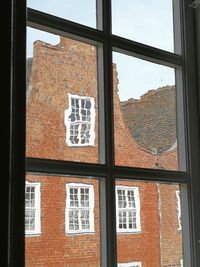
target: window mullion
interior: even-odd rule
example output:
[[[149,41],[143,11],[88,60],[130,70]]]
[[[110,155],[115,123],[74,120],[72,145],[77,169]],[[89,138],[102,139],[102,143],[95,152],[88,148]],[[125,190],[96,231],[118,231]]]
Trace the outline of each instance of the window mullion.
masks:
[[[9,163],[9,170],[8,177],[5,176],[7,181],[9,181],[9,191],[8,198],[5,200],[9,202],[8,221],[8,232],[5,230],[8,241],[5,245],[9,245],[6,255],[6,262],[4,266],[24,266],[25,258],[24,251],[25,243],[24,234],[25,230],[24,219],[25,180],[25,175],[24,171],[25,167],[25,117],[26,95],[25,80],[26,82],[26,35],[25,31],[26,19],[26,1],[22,0],[23,1],[7,1],[11,3],[11,17],[8,16],[7,18],[11,24],[11,31],[9,36],[11,39],[11,45],[9,48],[11,52],[11,59],[5,64],[10,64],[11,70],[9,77],[11,83],[9,87],[7,87],[7,94],[9,91],[9,97],[10,103],[6,104],[9,108],[9,123],[5,126],[9,125],[8,129],[9,147],[8,149],[10,158],[4,157]],[[4,253],[3,252],[1,256],[4,261]],[[6,219],[2,215],[3,220]],[[4,243],[5,242],[2,242],[4,248]]]
[[[81,99],[78,99],[79,108],[78,109],[79,116],[79,120],[78,124],[79,122],[78,129],[78,136],[77,137],[79,141],[78,142],[79,146],[81,143],[81,135],[82,123],[81,108]]]
[[[111,0],[103,0],[103,29],[105,34],[104,47],[104,63],[104,90],[105,112],[105,148],[106,164],[108,167],[108,171],[106,179],[106,204],[107,208],[106,212],[107,234],[107,266],[117,266],[117,257],[116,234],[116,223],[115,190],[115,182],[113,170],[114,164],[114,131],[113,98],[112,59],[112,50],[111,37],[112,29],[111,4]]]
[[[184,49],[183,53],[184,59],[183,73],[184,79],[184,85],[186,89],[186,100],[184,104],[187,108],[187,119],[186,123],[187,127],[186,132],[188,138],[187,141],[186,153],[187,157],[189,181],[186,186],[182,185],[180,193],[181,197],[181,205],[182,227],[184,234],[183,248],[184,252],[184,266],[198,267],[200,263],[200,248],[199,243],[200,231],[199,226],[200,222],[199,209],[199,181],[200,167],[199,163],[200,153],[200,145],[199,138],[200,134],[198,112],[199,112],[198,107],[197,69],[196,60],[197,55],[195,49],[195,34],[194,15],[195,13],[192,7],[189,7],[187,1],[183,1],[183,16],[182,20],[183,28],[183,39]]]
[[[126,206],[125,210],[126,214],[126,227],[127,231],[131,230],[129,228],[129,214],[130,210],[128,204],[128,189],[125,189],[125,200]]]
[[[77,194],[78,198],[78,207],[79,205],[78,210],[78,215],[79,227],[79,231],[82,231],[82,227],[81,216],[81,209],[82,211],[81,204],[81,187],[77,188],[78,190]]]

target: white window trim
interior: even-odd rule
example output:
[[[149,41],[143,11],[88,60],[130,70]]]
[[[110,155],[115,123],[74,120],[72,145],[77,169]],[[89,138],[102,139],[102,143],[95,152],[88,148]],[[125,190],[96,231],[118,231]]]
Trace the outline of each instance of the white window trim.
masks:
[[[94,227],[94,186],[90,184],[76,183],[66,183],[66,200],[65,219],[65,230],[66,234],[82,234],[93,233],[95,232]],[[69,211],[71,207],[70,206],[70,188],[73,188],[88,188],[89,190],[89,213],[90,229],[86,229],[72,230],[69,229]],[[79,225],[81,225],[80,221],[79,220]]]
[[[177,210],[178,224],[178,230],[181,230],[182,229],[181,220],[181,210],[180,195],[180,190],[176,190],[176,194],[177,204]]]
[[[140,202],[139,189],[138,187],[122,186],[116,186],[116,211],[117,217],[116,215],[117,231],[119,233],[136,233],[141,232],[141,227],[140,210]],[[134,190],[135,201],[136,209],[136,223],[137,227],[134,229],[119,229],[119,221],[118,210],[119,212],[118,203],[118,195],[117,191],[118,189],[127,190]]]
[[[131,262],[127,263],[118,263],[118,267],[142,267],[142,263],[140,262]]]
[[[183,259],[180,259],[180,266],[183,267]]]
[[[27,235],[40,235],[41,233],[41,209],[40,204],[41,200],[40,183],[36,182],[30,182],[26,181],[26,186],[36,187],[35,188],[35,210],[36,208],[35,217],[35,229],[34,231],[30,230],[26,230],[25,233]]]
[[[65,110],[64,119],[65,124],[66,128],[66,144],[69,146],[78,146],[76,147],[83,146],[95,146],[95,142],[94,144],[95,138],[95,111],[94,98],[92,97],[75,95],[68,93],[68,101],[69,105],[68,109]],[[70,140],[70,128],[71,120],[70,122],[69,117],[71,114],[72,107],[71,104],[71,98],[83,99],[84,100],[88,99],[91,103],[91,119],[90,126],[91,126],[90,130],[90,134],[89,143],[83,144],[72,144]],[[82,123],[82,121],[79,122]]]

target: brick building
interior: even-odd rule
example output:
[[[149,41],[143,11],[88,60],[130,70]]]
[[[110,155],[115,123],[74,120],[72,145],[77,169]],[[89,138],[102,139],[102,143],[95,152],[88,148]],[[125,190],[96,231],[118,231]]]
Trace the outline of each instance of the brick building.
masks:
[[[27,61],[27,100],[26,153],[28,157],[33,157],[94,163],[99,162],[99,122],[97,68],[97,52],[96,47],[61,37],[59,44],[54,46],[40,41],[35,41],[33,58]],[[99,182],[97,178],[91,177],[49,176],[43,174],[33,175],[27,172],[26,181],[26,266],[38,266],[93,267],[100,266],[100,219]],[[178,199],[178,186],[143,182],[122,181],[118,180],[116,187],[117,249],[119,266],[136,267],[179,267],[182,256],[180,223]],[[168,87],[149,92],[140,100],[131,100],[121,103],[118,94],[118,88],[117,65],[113,65],[115,111],[114,115],[115,131],[115,161],[117,165],[177,170],[176,133],[174,88]],[[163,113],[159,119],[153,112],[159,108]],[[172,107],[167,109],[167,100],[174,99]],[[157,131],[159,127],[165,132]],[[154,121],[157,125],[153,126]]]

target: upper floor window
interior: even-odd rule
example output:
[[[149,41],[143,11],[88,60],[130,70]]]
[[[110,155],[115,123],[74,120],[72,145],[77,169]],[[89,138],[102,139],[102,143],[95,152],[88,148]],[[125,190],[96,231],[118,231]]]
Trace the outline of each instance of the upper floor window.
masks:
[[[131,262],[129,263],[120,263],[119,262],[118,267],[142,267],[142,266],[141,262]]]
[[[90,97],[85,97],[77,95],[68,94],[69,100],[69,107],[65,112],[65,123],[67,130],[66,137],[66,141],[67,145],[72,146],[94,146],[95,133],[94,130],[95,117],[94,102],[94,98]]]
[[[41,229],[40,220],[40,183],[34,183],[26,182],[25,193],[25,228],[26,234],[40,234]]]
[[[181,228],[181,212],[180,197],[180,191],[178,190],[176,190],[177,205],[177,209],[178,223],[178,227],[179,225],[178,230],[181,230],[182,226]]]
[[[117,196],[116,197],[117,217],[117,228],[118,232],[136,232],[141,230],[140,221],[140,209],[139,192],[138,187],[133,187],[117,186],[116,189]]]
[[[66,224],[65,222],[66,229],[66,233],[75,233],[94,232],[94,193],[93,186],[91,185],[85,184],[71,183],[66,185],[67,196],[66,201]]]

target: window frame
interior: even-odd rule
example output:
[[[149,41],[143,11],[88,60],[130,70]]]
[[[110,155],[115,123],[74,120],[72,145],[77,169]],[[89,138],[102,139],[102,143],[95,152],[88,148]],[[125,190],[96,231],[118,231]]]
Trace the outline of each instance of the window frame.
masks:
[[[116,217],[117,229],[117,233],[138,233],[142,231],[141,228],[141,223],[140,206],[140,201],[139,188],[134,186],[123,186],[117,185],[116,188]],[[135,204],[135,208],[134,208],[136,215],[136,228],[130,229],[131,228],[125,229],[120,229],[119,226],[119,212],[121,209],[123,213],[123,211],[129,212],[131,208],[124,208],[120,209],[118,203],[118,190],[125,190],[126,204],[127,202],[127,191],[129,190],[134,191]]]
[[[35,189],[35,208],[34,206],[35,212],[35,230],[25,230],[26,237],[27,236],[31,236],[40,235],[41,233],[41,206],[40,208],[41,202],[41,197],[40,186],[41,186],[39,182],[32,182],[26,181],[26,187],[34,187]],[[29,209],[25,207],[25,211],[26,213],[26,209]]]
[[[199,138],[200,134],[198,113],[199,115],[199,104],[198,91],[200,80],[197,74],[197,63],[196,59],[200,52],[199,39],[196,39],[200,31],[198,23],[200,15],[198,6],[196,10],[188,6],[188,1],[181,0],[181,18],[183,53],[181,57],[156,49],[139,44],[111,35],[111,0],[98,1],[98,21],[99,29],[103,26],[103,32],[70,22],[59,19],[30,9],[26,10],[26,0],[14,0],[6,2],[6,13],[9,19],[5,22],[8,27],[8,48],[6,54],[9,64],[7,77],[2,77],[9,89],[7,94],[5,111],[9,114],[6,118],[6,147],[7,163],[4,167],[6,171],[5,181],[6,201],[9,213],[5,213],[5,225],[6,233],[4,239],[7,251],[1,260],[8,266],[24,266],[24,201],[25,171],[58,174],[72,174],[93,175],[97,177],[110,177],[105,181],[106,203],[106,214],[103,215],[106,222],[106,236],[102,242],[102,263],[106,266],[117,266],[116,253],[115,208],[115,192],[114,187],[116,178],[146,180],[160,182],[174,182],[181,184],[181,211],[183,222],[184,239],[187,241],[184,246],[184,264],[188,267],[200,267],[200,250],[199,241],[200,231],[199,227],[200,223],[199,209],[200,193],[199,184],[200,168],[199,164],[200,152]],[[105,102],[105,155],[106,161],[104,165],[67,163],[40,159],[27,158],[25,163],[25,110],[26,100],[25,77],[26,25],[53,32],[57,31],[67,36],[72,35],[81,40],[94,40],[91,42],[103,42],[104,73],[104,93],[103,98]],[[146,57],[150,56],[158,60],[166,60],[170,64],[181,64],[183,68],[183,82],[185,90],[184,103],[186,110],[187,123],[185,127],[187,138],[186,143],[187,167],[185,172],[173,172],[132,168],[126,168],[114,166],[113,143],[113,119],[112,108],[113,104],[112,95],[112,73],[112,49],[116,46],[123,51],[127,51]]]
[[[182,229],[181,222],[181,205],[180,194],[180,190],[176,190],[176,196],[177,210],[177,216],[178,226],[178,230],[181,230]]]
[[[94,224],[94,186],[90,184],[76,183],[66,183],[66,200],[65,219],[65,233],[68,235],[84,234],[95,233]],[[72,230],[69,229],[69,211],[74,208],[70,206],[70,189],[73,188],[77,188],[78,190],[78,201],[80,206],[80,189],[82,188],[89,189],[89,198],[90,196],[89,203],[89,213],[90,229],[86,229]],[[81,225],[81,221],[80,216],[78,218],[79,222],[79,226]],[[80,213],[81,210],[81,207],[77,207],[77,209]]]
[[[180,267],[183,267],[183,259],[180,259]]]

